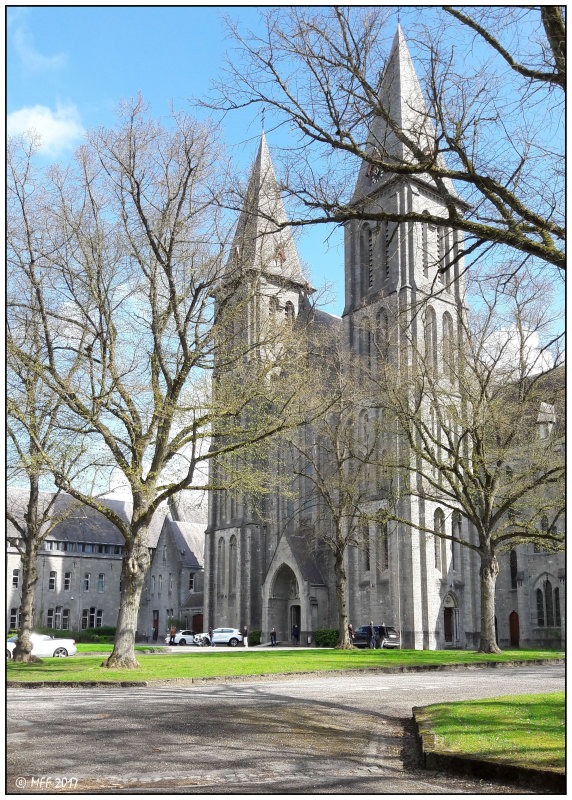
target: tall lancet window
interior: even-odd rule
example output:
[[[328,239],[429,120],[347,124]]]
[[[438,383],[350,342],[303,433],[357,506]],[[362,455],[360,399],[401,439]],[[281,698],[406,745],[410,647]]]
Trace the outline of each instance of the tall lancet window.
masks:
[[[225,543],[223,538],[221,537],[218,542],[217,555],[217,586],[219,594],[223,594],[225,586],[226,580],[225,549]]]
[[[295,317],[295,311],[294,306],[292,302],[288,301],[285,306],[285,315],[286,319],[289,324],[293,324]]]
[[[446,377],[452,380],[454,375],[454,357],[453,334],[453,321],[449,312],[445,312],[443,316],[442,327],[443,325],[442,337],[443,372]]]
[[[428,373],[436,376],[438,371],[437,356],[437,328],[436,315],[434,309],[428,305],[425,315],[425,328],[424,332],[425,338],[425,367]]]
[[[378,358],[385,361],[388,357],[389,349],[389,322],[387,312],[382,308],[378,313],[376,319],[376,342]]]
[[[229,593],[233,593],[236,591],[237,579],[237,541],[236,536],[233,535],[230,540],[229,547]]]
[[[374,243],[372,230],[368,225],[364,225],[361,230],[360,235],[359,261],[360,265],[359,278],[359,290],[360,298],[364,298],[367,293],[373,286],[373,251]]]

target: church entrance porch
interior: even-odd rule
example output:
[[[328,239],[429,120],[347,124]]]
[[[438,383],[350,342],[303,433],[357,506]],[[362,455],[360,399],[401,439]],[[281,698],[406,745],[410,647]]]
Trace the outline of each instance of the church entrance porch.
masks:
[[[295,623],[300,630],[302,626],[302,615],[300,593],[298,580],[292,568],[283,563],[277,570],[271,583],[271,587],[267,605],[267,631],[275,626],[278,641],[290,642],[292,637],[292,629]]]

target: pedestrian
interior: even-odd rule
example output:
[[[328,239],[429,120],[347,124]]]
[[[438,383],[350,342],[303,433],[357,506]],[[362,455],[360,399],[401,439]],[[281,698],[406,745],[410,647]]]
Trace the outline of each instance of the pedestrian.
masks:
[[[152,638],[154,642],[156,642],[158,638],[158,629],[154,627],[152,633]]]
[[[210,645],[211,647],[215,647],[214,635],[214,631],[212,627],[213,626],[210,626],[208,632]]]
[[[352,644],[353,644],[355,637],[353,626],[350,622],[348,625],[348,631],[351,645]]]
[[[275,627],[272,627],[270,634],[270,638],[271,644],[272,647],[276,646],[277,635]]]
[[[370,623],[369,629],[370,645],[370,649],[376,649],[375,636],[375,628],[372,620]]]
[[[248,648],[248,629],[246,625],[243,628],[242,637],[243,635],[243,641],[245,648]]]
[[[170,635],[169,646],[174,645],[175,645],[176,628],[177,627],[173,625],[170,630]]]
[[[295,623],[292,630],[292,634],[295,646],[298,646],[299,642],[299,634],[300,636],[299,630],[299,626]]]

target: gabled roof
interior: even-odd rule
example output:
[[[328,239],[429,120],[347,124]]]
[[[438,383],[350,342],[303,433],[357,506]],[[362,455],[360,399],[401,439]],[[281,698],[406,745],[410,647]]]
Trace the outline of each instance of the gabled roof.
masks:
[[[415,68],[401,27],[398,25],[386,66],[383,74],[379,95],[380,104],[400,131],[401,130],[424,152],[435,150],[436,131],[431,120]],[[370,129],[366,150],[370,153],[377,152],[382,160],[389,162],[411,164],[414,160],[411,151],[399,137],[388,122],[380,116],[375,116]],[[372,175],[371,165],[365,161],[361,164],[353,197],[354,201],[371,193],[393,177],[394,173],[378,176]],[[467,205],[457,194],[450,180],[445,178],[444,183],[448,191],[463,205]],[[436,186],[432,178],[425,174],[415,178],[426,183],[435,191]],[[445,166],[443,158],[440,154],[437,159],[440,165]]]
[[[259,271],[266,275],[298,284],[307,290],[311,289],[307,280],[303,276],[296,248],[290,228],[277,228],[271,219],[280,224],[288,222],[267,144],[263,131],[257,156],[253,166],[244,203],[238,222],[227,267],[229,272],[238,264],[242,269]]]

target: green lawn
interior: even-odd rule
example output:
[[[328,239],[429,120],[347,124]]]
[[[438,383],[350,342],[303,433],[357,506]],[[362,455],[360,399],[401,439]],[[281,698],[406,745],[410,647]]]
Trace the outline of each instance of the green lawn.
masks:
[[[421,729],[434,733],[435,741],[429,748],[434,751],[470,756],[486,760],[564,773],[565,765],[565,699],[564,692],[545,694],[506,696],[467,702],[435,704],[424,708],[416,714]]]
[[[46,681],[99,681],[146,680],[268,674],[347,669],[359,669],[386,666],[390,667],[504,661],[553,658],[559,654],[552,651],[506,651],[499,655],[487,655],[469,651],[448,651],[364,650],[338,651],[330,649],[318,649],[246,651],[241,648],[234,652],[218,652],[207,649],[189,653],[167,653],[163,655],[138,655],[140,669],[132,671],[110,671],[101,667],[102,657],[77,655],[68,659],[45,658],[41,664],[17,664],[7,662],[7,680]]]

